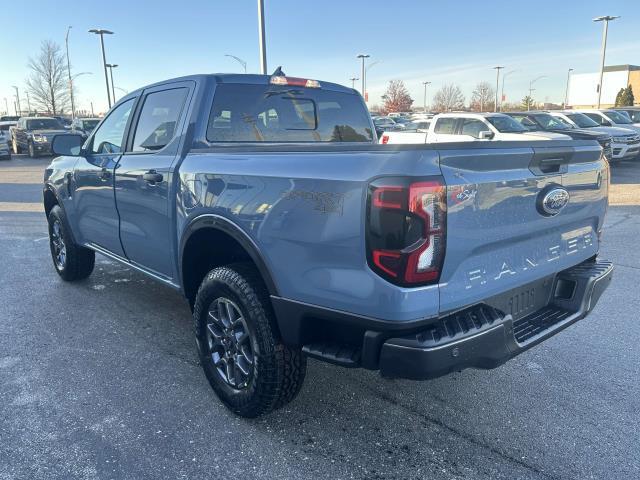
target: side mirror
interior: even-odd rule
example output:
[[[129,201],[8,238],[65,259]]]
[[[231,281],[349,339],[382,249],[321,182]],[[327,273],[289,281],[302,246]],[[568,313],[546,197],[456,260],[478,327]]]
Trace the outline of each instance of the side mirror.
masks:
[[[51,145],[51,149],[54,155],[73,156],[79,156],[81,152],[81,148],[84,142],[82,135],[72,134],[60,134],[54,136]]]
[[[489,140],[493,138],[494,137],[494,133],[492,131],[486,130],[488,131],[480,131],[478,135],[478,139],[483,140]]]

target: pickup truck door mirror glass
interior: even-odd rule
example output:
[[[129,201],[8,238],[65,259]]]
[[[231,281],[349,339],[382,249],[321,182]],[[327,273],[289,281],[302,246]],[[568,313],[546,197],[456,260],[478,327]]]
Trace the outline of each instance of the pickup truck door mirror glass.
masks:
[[[51,147],[52,151],[55,155],[74,156],[80,156],[82,145],[85,141],[81,135],[73,134],[60,134],[54,136]]]
[[[112,110],[104,121],[96,131],[91,142],[90,153],[95,154],[111,154],[122,152],[123,139],[128,120],[134,103],[134,99],[129,99]]]
[[[493,138],[494,137],[494,133],[492,131],[486,130],[484,131],[479,132],[478,138],[482,140],[489,140]]]

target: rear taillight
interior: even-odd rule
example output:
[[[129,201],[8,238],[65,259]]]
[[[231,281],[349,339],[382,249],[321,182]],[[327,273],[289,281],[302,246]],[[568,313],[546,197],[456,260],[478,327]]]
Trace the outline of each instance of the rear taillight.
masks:
[[[382,144],[387,144],[389,140],[389,136],[387,135],[383,135],[381,141]]]
[[[406,286],[421,285],[438,282],[444,260],[446,227],[446,197],[444,181],[438,177],[418,181],[402,178],[379,179],[371,184],[369,190],[367,226],[367,252],[370,267],[380,275],[395,284]]]

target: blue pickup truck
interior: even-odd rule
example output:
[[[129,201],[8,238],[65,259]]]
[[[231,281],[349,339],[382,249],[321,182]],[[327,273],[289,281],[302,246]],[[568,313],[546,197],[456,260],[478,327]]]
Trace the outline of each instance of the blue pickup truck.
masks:
[[[609,168],[596,141],[476,142],[429,145],[379,145],[364,102],[355,90],[331,83],[277,75],[210,75],[171,79],[130,93],[119,101],[86,140],[74,134],[56,135],[51,146],[57,156],[46,169],[43,192],[54,267],[64,281],[84,280],[92,272],[96,251],[182,292],[191,306],[198,352],[206,377],[222,402],[238,415],[255,417],[290,402],[302,388],[308,356],[345,367],[378,370],[385,377],[429,379],[467,368],[494,368],[588,315],[611,280],[612,263],[597,258],[607,200]]]

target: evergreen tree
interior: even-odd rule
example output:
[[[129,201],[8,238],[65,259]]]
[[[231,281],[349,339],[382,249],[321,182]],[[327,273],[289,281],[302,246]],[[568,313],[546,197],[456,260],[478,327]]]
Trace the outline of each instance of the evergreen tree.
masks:
[[[631,85],[628,85],[628,87],[624,89],[624,92],[621,97],[621,101],[620,106],[633,106],[634,104],[634,96],[633,92],[632,87]]]
[[[615,102],[615,106],[617,107],[622,106],[622,98],[624,94],[625,90],[624,88],[621,88],[617,94],[616,97]]]

